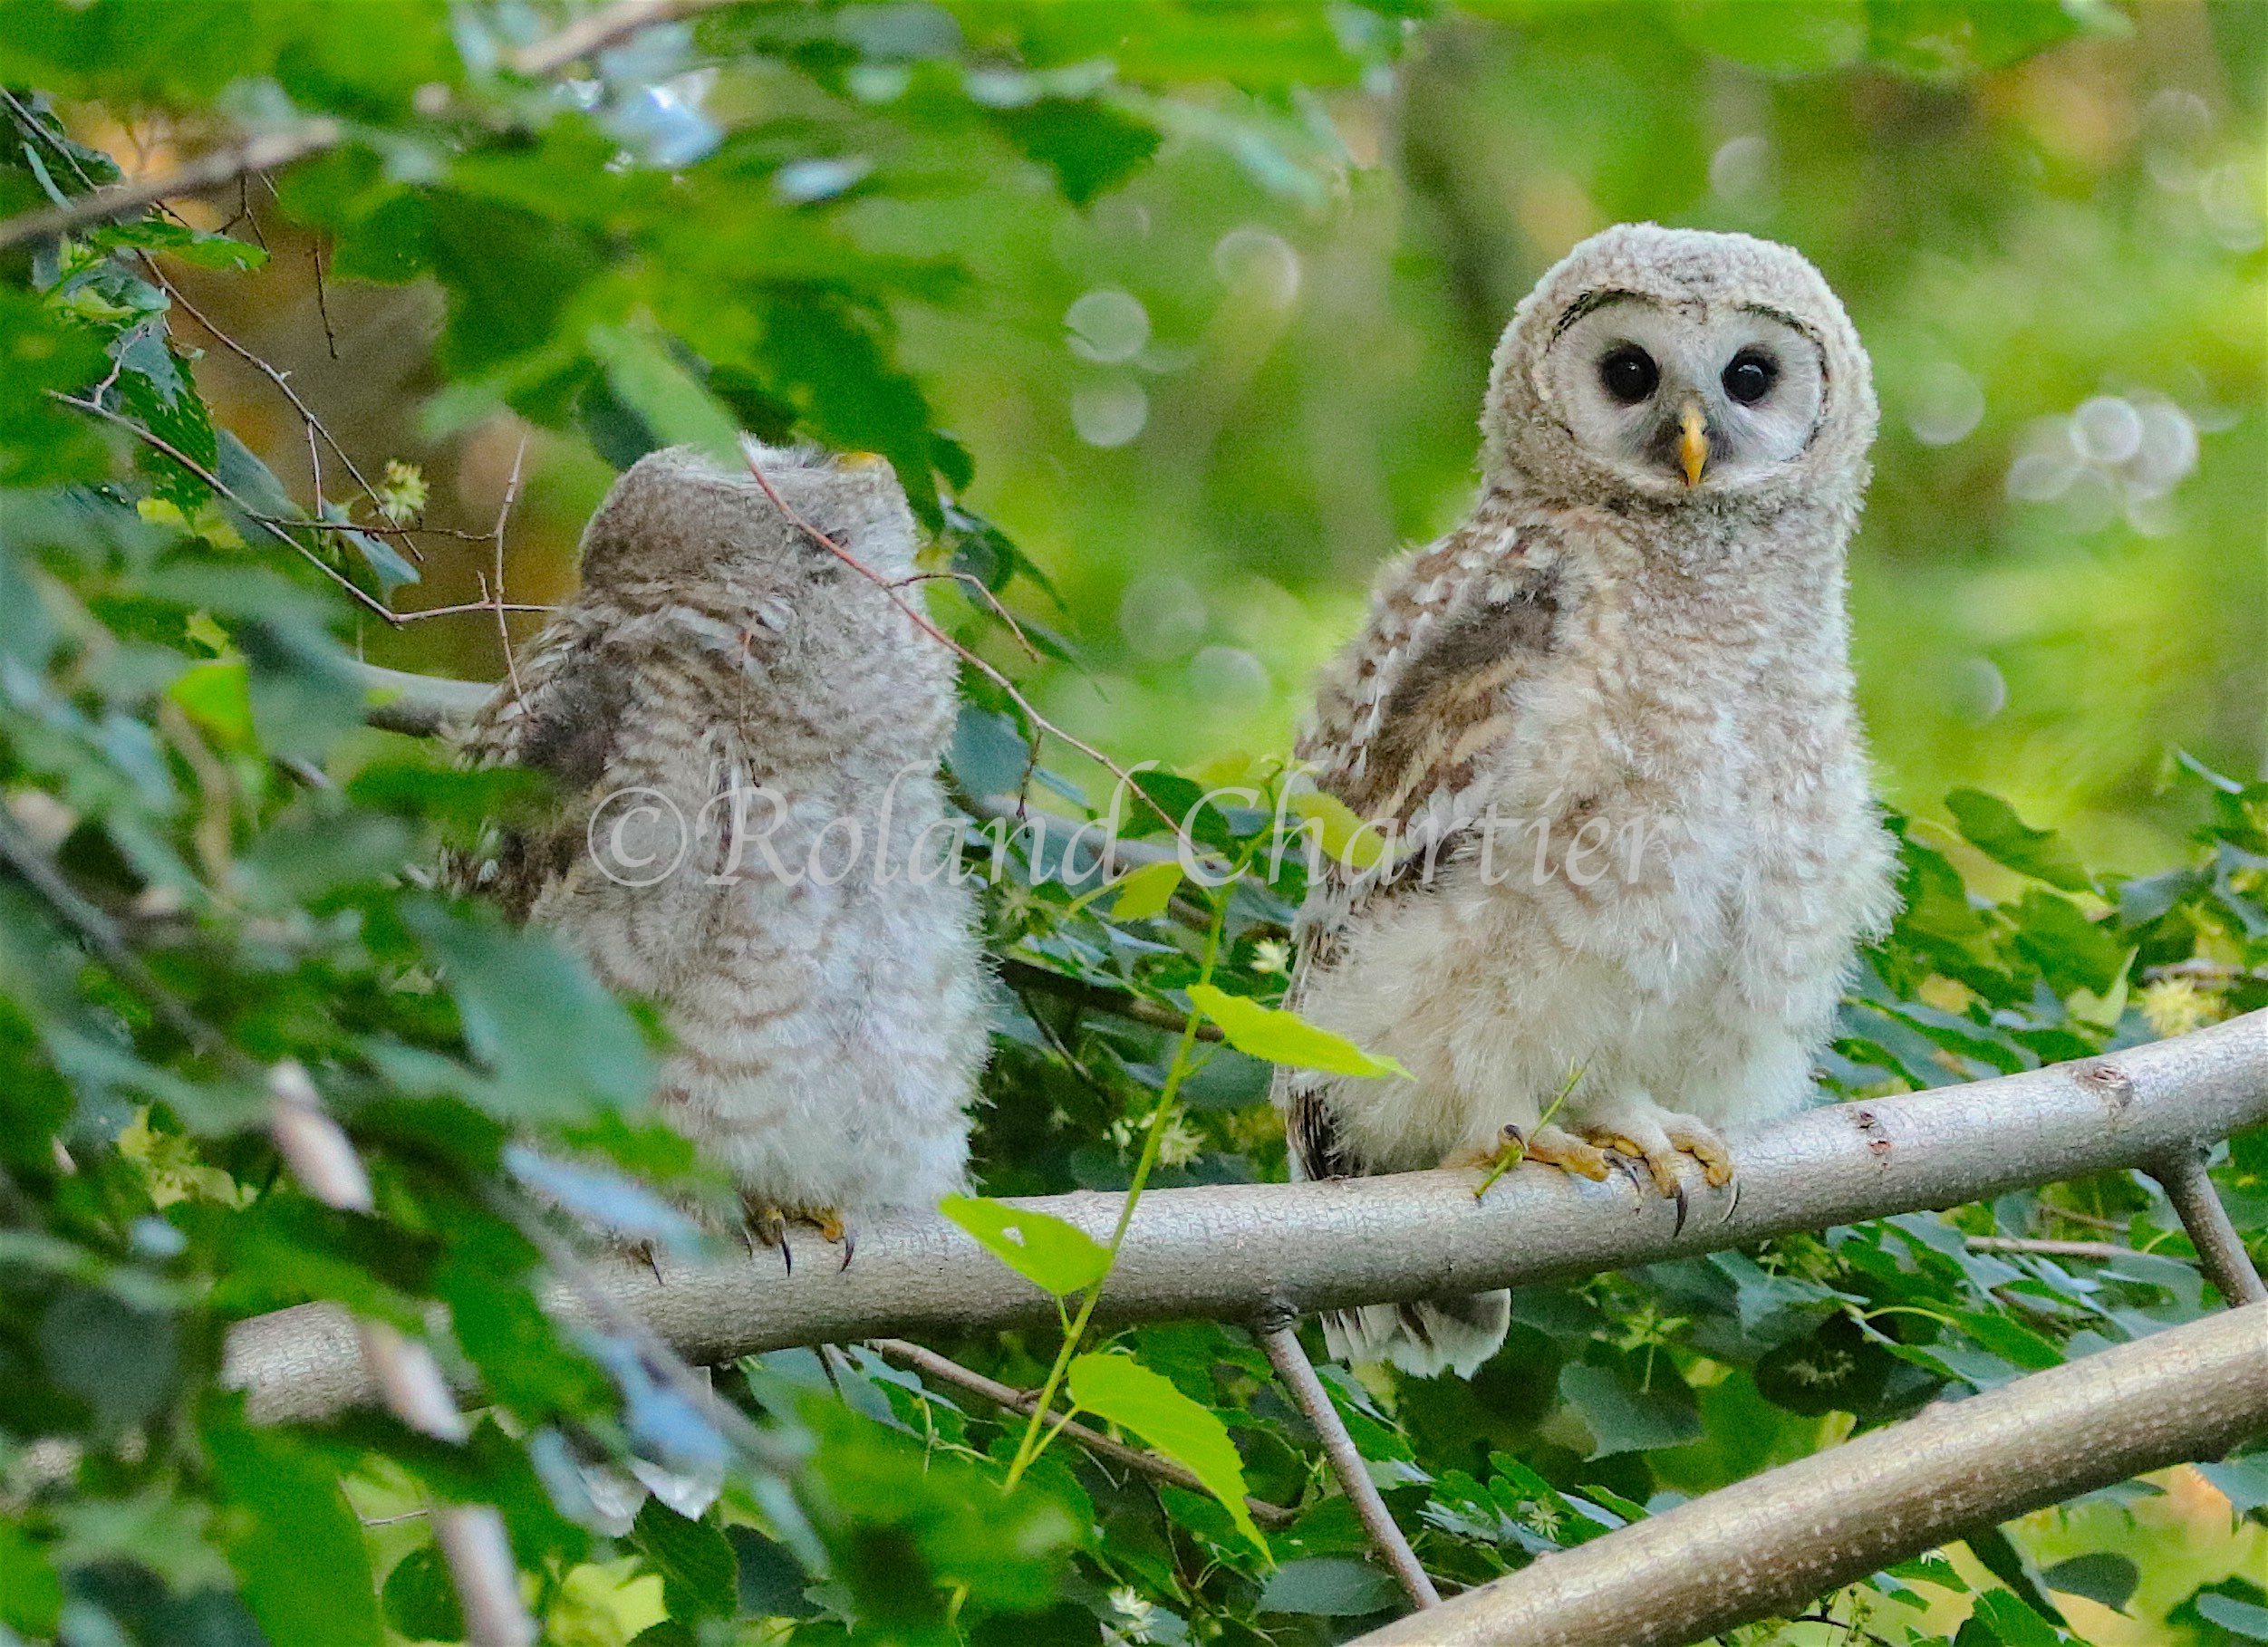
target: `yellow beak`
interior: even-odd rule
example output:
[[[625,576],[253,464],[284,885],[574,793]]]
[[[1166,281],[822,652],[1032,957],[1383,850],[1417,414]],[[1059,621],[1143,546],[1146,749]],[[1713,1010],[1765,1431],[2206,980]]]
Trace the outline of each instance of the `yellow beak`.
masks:
[[[1698,400],[1689,400],[1683,410],[1678,451],[1688,486],[1697,486],[1702,478],[1709,455],[1709,447],[1703,411]]]

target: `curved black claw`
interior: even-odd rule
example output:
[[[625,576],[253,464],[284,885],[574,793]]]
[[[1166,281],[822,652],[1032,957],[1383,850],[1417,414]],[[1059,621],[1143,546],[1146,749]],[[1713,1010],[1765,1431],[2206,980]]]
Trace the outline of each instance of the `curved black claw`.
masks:
[[[856,1235],[854,1229],[845,1228],[842,1237],[843,1256],[838,1269],[838,1273],[846,1272],[851,1264],[856,1247]]]
[[[1605,1151],[1611,1163],[1625,1175],[1642,1197],[1653,1189],[1651,1178],[1644,1173],[1641,1161],[1619,1151],[1610,1149]]]
[[[666,1285],[659,1265],[655,1244],[651,1239],[639,1239],[631,1246],[631,1255],[643,1263],[652,1274],[657,1285]]]
[[[1674,1238],[1681,1233],[1689,1213],[1689,1202],[1687,1191],[1682,1180],[1676,1186],[1674,1192],[1676,1210],[1674,1226]]]

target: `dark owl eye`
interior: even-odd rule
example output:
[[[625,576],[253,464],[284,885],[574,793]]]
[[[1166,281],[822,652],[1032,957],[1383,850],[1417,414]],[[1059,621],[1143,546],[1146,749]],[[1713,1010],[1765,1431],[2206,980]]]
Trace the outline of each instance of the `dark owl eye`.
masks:
[[[1778,376],[1778,368],[1771,357],[1756,351],[1742,351],[1725,369],[1721,380],[1724,390],[1735,401],[1744,405],[1754,404],[1770,391]]]
[[[1600,362],[1600,380],[1609,394],[1625,405],[1636,405],[1652,394],[1659,382],[1659,371],[1654,360],[1641,347],[1626,344],[1614,350]]]

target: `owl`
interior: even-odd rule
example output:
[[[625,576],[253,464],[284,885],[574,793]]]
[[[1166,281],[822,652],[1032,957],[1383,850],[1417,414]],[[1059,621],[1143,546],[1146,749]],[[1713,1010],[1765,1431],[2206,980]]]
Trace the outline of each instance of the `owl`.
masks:
[[[584,534],[581,593],[554,618],[466,732],[463,755],[474,766],[518,765],[549,775],[563,804],[541,826],[504,832],[452,872],[458,886],[497,899],[512,917],[551,930],[613,988],[658,1002],[672,1035],[656,1097],[663,1115],[739,1185],[749,1234],[787,1249],[788,1225],[804,1222],[850,1254],[854,1220],[890,1209],[925,1208],[964,1185],[973,1089],[988,1044],[989,986],[937,769],[954,721],[956,659],[896,604],[921,611],[914,525],[892,469],[883,461],[749,447],[752,468],[733,473],[687,448],[651,454],[620,477]],[[824,534],[858,566],[820,544],[786,511]]]
[[[1373,823],[1387,850],[1362,871],[1326,862],[1298,917],[1291,1004],[1310,1019],[1406,1066],[1408,1078],[1366,1080],[1283,1070],[1275,1087],[1295,1177],[1314,1180],[1529,1158],[1595,1180],[1615,1170],[1684,1207],[1681,1154],[1720,1188],[1734,1172],[1726,1133],[1801,1107],[1859,943],[1894,913],[1890,845],[1872,804],[1848,653],[1844,556],[1861,504],[1877,413],[1867,352],[1823,277],[1796,251],[1741,235],[1617,226],[1579,245],[1523,300],[1496,351],[1481,419],[1483,486],[1464,524],[1384,573],[1364,632],[1326,669],[1299,754],[1317,785]],[[1504,1340],[1510,1296],[1496,1293],[1344,1311],[1324,1324],[1334,1353],[1425,1373],[1474,1371]]]

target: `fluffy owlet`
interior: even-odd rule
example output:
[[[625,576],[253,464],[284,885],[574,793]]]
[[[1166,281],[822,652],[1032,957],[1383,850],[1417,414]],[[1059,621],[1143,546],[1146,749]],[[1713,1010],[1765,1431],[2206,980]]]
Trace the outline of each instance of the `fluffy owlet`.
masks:
[[[921,610],[913,523],[892,469],[881,461],[750,448],[778,503],[746,470],[733,474],[684,448],[647,456],[620,478],[584,532],[580,595],[553,620],[469,728],[467,756],[477,765],[515,763],[548,773],[567,804],[543,829],[506,834],[456,878],[564,939],[610,987],[659,1001],[674,1036],[657,1097],[664,1115],[739,1183],[753,1233],[776,1243],[794,1220],[844,1240],[846,1218],[928,1205],[963,1186],[973,1085],[987,1045],[985,977],[970,899],[948,861],[959,824],[946,810],[937,770],[954,718],[955,660],[877,584],[795,524],[781,503]]]
[[[1693,1155],[1717,1186],[1733,1173],[1723,1132],[1802,1106],[1858,942],[1889,920],[1891,850],[1872,804],[1848,655],[1844,554],[1860,508],[1877,415],[1867,357],[1835,294],[1800,254],[1752,237],[1641,226],[1617,226],[1577,246],[1521,303],[1496,352],[1481,419],[1483,491],[1464,525],[1385,573],[1365,632],[1327,669],[1301,753],[1322,787],[1391,834],[1394,858],[1359,872],[1332,867],[1301,911],[1293,1004],[1311,1019],[1407,1066],[1412,1080],[1353,1080],[1287,1071],[1278,1082],[1296,1176],[1315,1179],[1482,1163],[1508,1147],[1594,1180],[1616,1166],[1683,1203],[1676,1157]],[[1335,1353],[1469,1375],[1504,1339],[1510,1300],[1500,1292],[1344,1312],[1325,1323]]]

